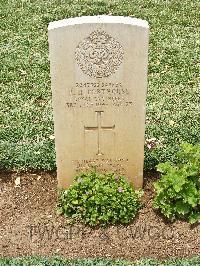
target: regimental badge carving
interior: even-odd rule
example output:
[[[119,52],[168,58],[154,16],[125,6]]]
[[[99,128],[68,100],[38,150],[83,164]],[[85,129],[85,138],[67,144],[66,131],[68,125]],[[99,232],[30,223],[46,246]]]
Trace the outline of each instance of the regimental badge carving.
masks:
[[[100,30],[97,30],[93,32],[77,46],[75,53],[75,59],[78,65],[82,69],[83,73],[93,78],[97,78],[108,77],[114,73],[115,73],[121,64],[123,60],[124,53],[123,48],[120,43],[104,31]]]

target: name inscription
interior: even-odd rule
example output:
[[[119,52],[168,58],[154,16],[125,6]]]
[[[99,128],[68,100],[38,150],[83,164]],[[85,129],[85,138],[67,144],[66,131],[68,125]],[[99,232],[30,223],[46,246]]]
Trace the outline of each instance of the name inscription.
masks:
[[[66,102],[66,107],[68,108],[83,107],[88,107],[109,106],[133,106],[134,104],[132,98],[130,101],[130,94],[129,90],[123,87],[122,83],[102,82],[91,82],[79,83],[77,82],[74,87],[71,88],[69,93],[69,97],[70,101]]]

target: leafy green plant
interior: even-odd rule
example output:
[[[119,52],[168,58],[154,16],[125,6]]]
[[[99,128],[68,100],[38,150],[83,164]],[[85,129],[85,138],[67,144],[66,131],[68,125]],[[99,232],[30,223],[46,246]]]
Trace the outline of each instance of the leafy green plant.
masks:
[[[200,221],[200,146],[196,145],[196,146],[186,143],[182,143],[180,151],[177,154],[177,164],[175,165],[170,164],[170,162],[162,163],[158,164],[157,170],[162,173],[161,179],[154,183],[154,186],[156,194],[153,205],[155,209],[160,209],[163,214],[169,219],[182,218],[188,219],[191,224]]]
[[[88,173],[84,173],[76,177],[73,185],[69,189],[60,191],[58,210],[60,213],[73,219],[81,221],[92,226],[99,225],[113,224],[119,222],[125,224],[129,223],[135,216],[141,205],[139,199],[142,194],[142,190],[135,191],[130,184],[126,181],[125,177],[114,174],[115,173],[101,174],[94,171]]]

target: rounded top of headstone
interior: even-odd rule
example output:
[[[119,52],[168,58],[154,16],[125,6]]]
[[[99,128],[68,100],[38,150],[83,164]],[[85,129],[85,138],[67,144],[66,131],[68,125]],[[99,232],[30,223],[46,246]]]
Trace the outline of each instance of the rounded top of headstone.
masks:
[[[60,20],[58,21],[50,22],[49,27],[48,25],[48,30],[52,30],[58,28],[68,26],[83,24],[98,23],[122,24],[131,25],[145,28],[149,28],[148,23],[147,21],[140,19],[128,17],[120,16],[119,16],[100,15],[96,16],[85,16],[72,18]]]

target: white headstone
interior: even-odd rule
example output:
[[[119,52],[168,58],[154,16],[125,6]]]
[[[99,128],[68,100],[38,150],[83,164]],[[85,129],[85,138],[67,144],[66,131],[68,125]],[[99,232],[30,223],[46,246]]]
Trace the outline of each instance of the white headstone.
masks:
[[[147,22],[142,20],[128,17],[96,16],[66,19],[49,23],[49,36],[50,62],[53,105],[58,183],[59,187],[68,187],[77,173],[89,171],[94,165],[98,172],[113,172],[127,176],[136,188],[141,187],[143,182],[144,143],[145,121],[145,112],[147,81],[148,41],[149,26]]]

